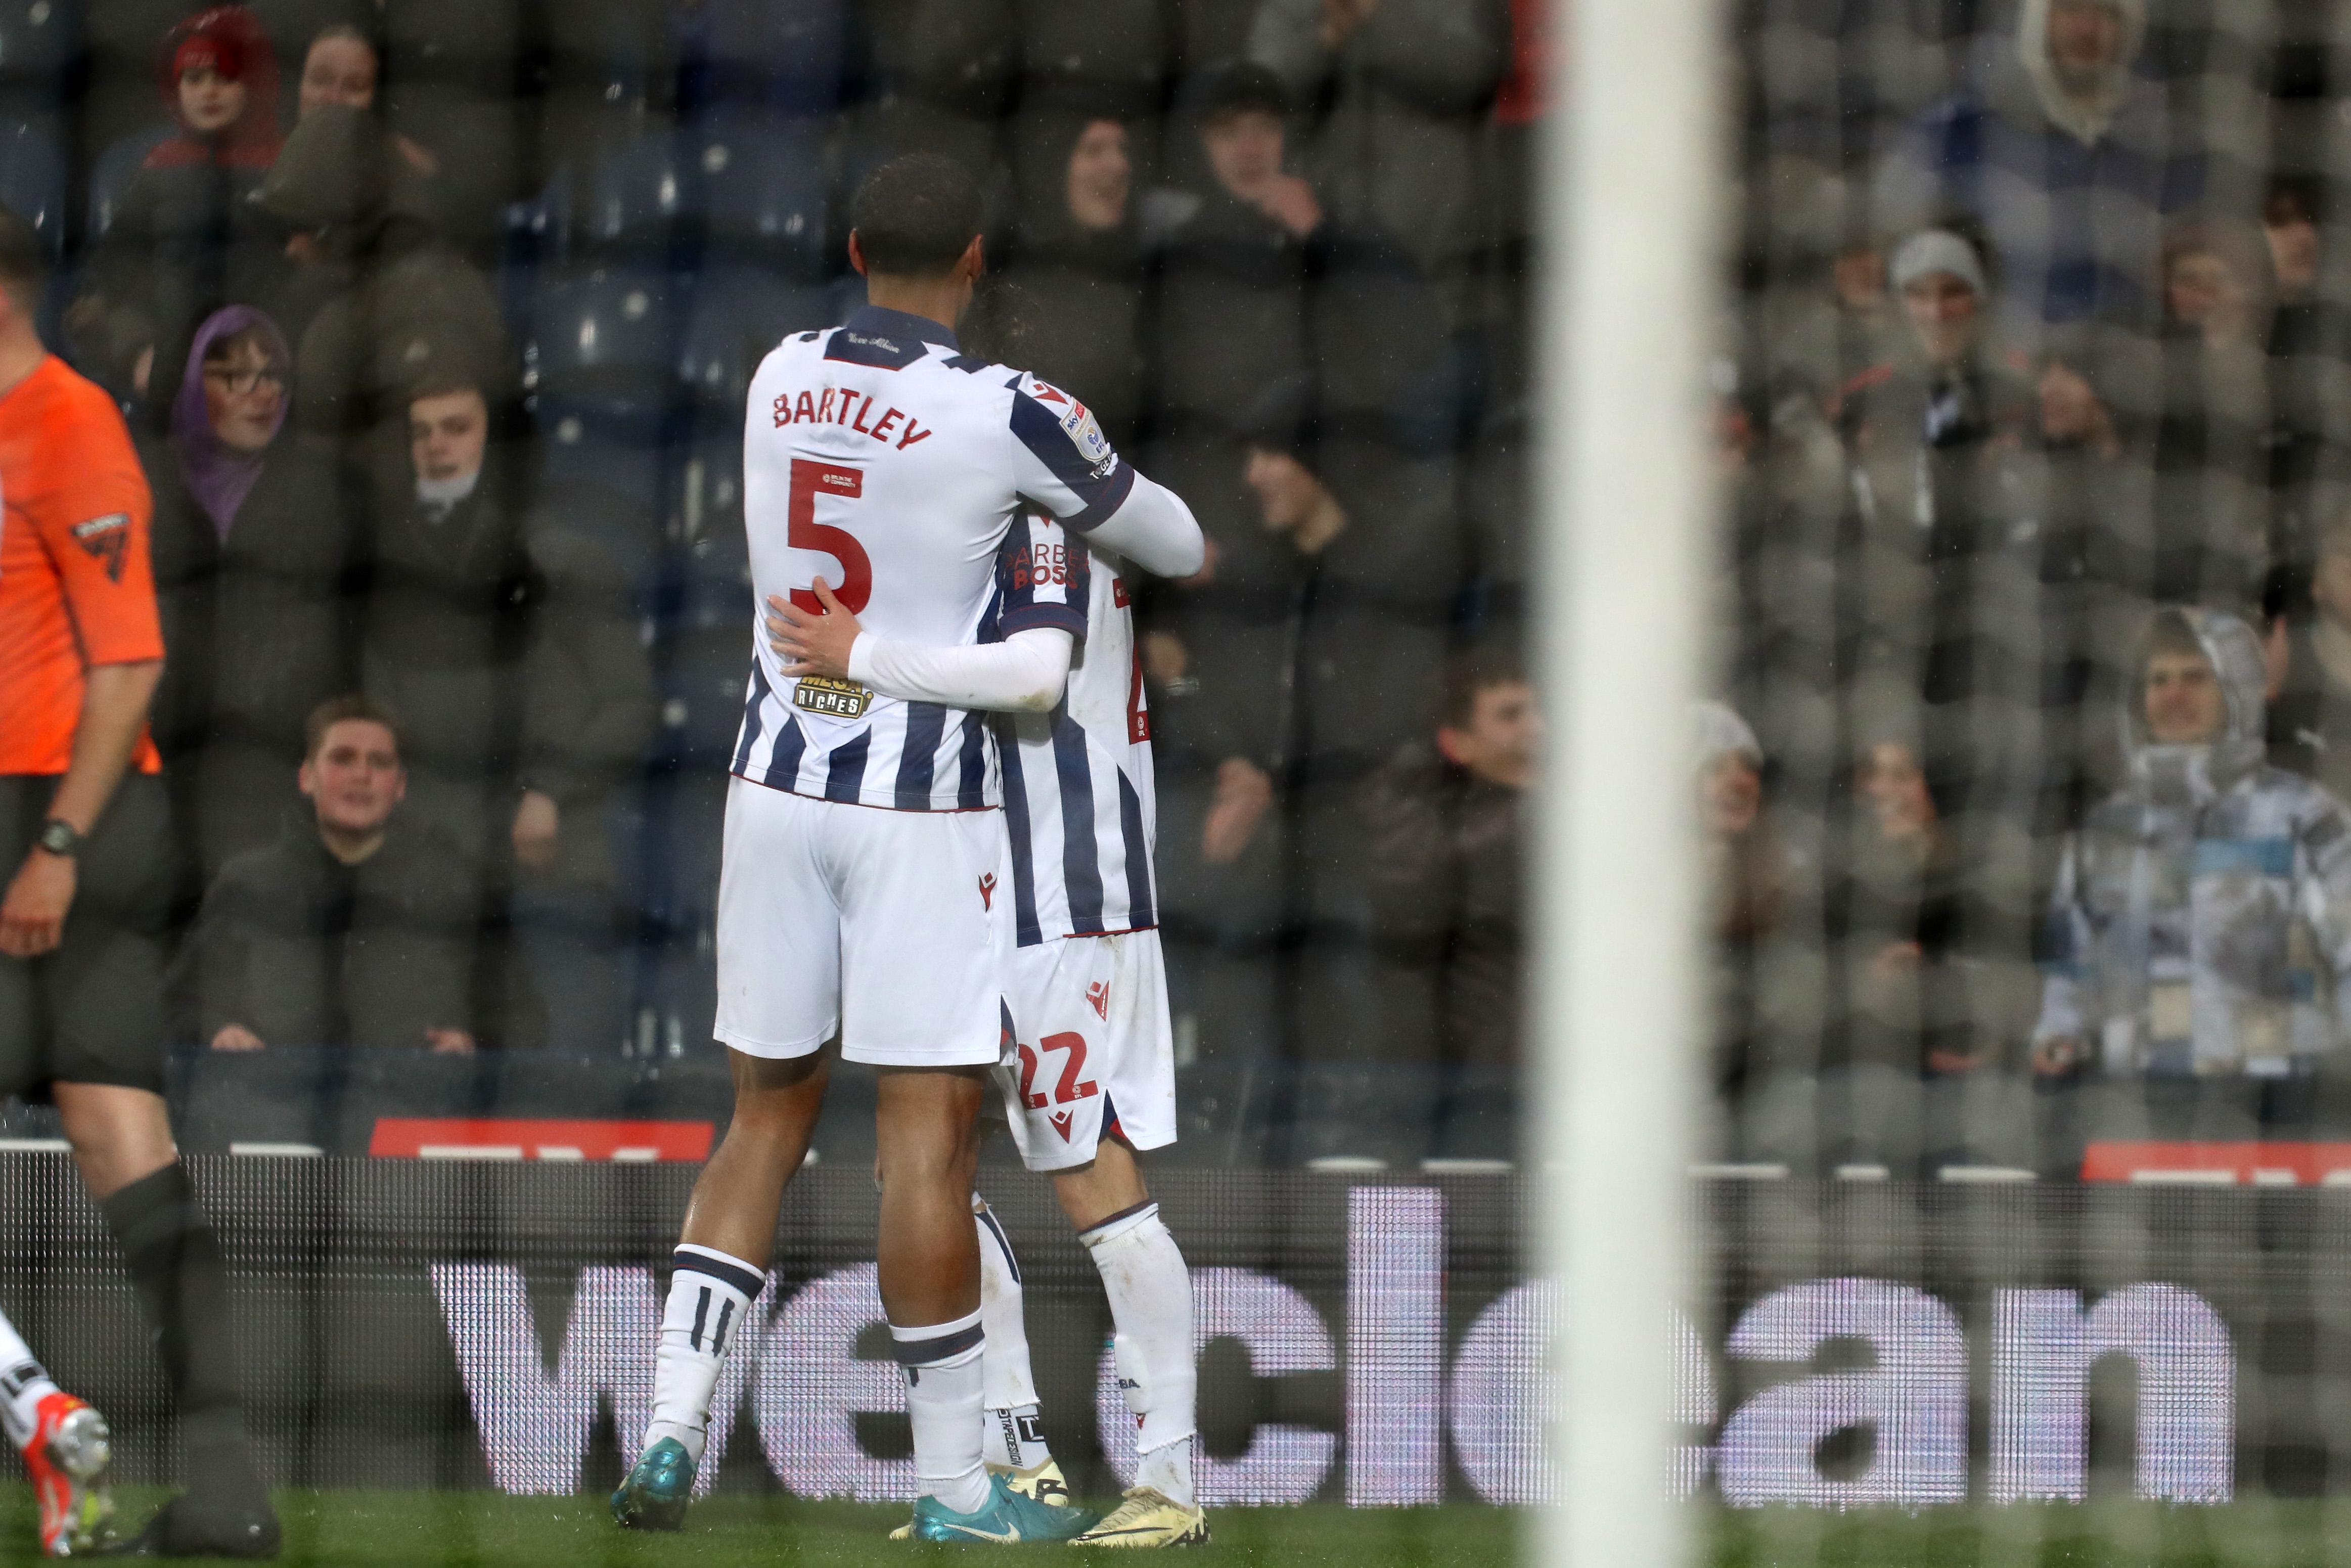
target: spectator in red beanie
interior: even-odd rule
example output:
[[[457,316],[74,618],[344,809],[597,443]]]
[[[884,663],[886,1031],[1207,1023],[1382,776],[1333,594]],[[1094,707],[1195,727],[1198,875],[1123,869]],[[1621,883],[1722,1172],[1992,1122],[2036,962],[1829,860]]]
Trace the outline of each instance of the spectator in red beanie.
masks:
[[[179,130],[149,153],[97,250],[81,294],[68,312],[68,329],[78,362],[128,402],[148,404],[159,428],[197,324],[225,306],[282,307],[287,277],[283,232],[248,199],[277,156],[281,140],[277,116],[278,68],[266,34],[252,11],[223,4],[189,16],[165,32],[155,57],[159,90]]]
[[[160,144],[144,162],[149,169],[215,162],[235,168],[266,170],[275,160],[281,140],[277,118],[278,68],[266,35],[256,16],[239,5],[220,5],[183,19],[167,32],[158,56],[159,85],[167,108],[182,128],[182,134]]]

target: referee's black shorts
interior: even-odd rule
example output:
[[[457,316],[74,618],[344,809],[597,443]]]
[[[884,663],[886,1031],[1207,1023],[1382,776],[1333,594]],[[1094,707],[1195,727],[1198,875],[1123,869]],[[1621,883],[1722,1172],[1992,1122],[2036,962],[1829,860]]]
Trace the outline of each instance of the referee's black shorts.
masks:
[[[30,960],[0,956],[0,1093],[46,1101],[52,1082],[121,1085],[162,1092],[164,1086],[164,941],[173,851],[167,801],[160,778],[127,774],[78,854],[77,889],[57,948]],[[47,819],[57,777],[0,775],[0,889],[16,874]]]

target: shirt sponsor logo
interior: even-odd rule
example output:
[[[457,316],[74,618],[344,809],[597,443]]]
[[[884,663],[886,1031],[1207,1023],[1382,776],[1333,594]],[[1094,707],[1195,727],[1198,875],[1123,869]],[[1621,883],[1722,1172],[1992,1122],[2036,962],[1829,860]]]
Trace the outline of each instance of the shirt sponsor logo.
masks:
[[[1018,591],[1053,586],[1065,586],[1069,580],[1069,548],[1064,544],[1041,542],[1022,549],[1012,559],[1009,573],[1013,588]]]
[[[121,580],[130,532],[130,517],[125,512],[103,516],[75,525],[70,529],[71,535],[87,553],[104,563],[109,580],[118,582]]]
[[[870,690],[848,682],[815,675],[802,675],[797,682],[792,699],[795,706],[815,715],[845,719],[855,719],[863,716],[874,695]]]

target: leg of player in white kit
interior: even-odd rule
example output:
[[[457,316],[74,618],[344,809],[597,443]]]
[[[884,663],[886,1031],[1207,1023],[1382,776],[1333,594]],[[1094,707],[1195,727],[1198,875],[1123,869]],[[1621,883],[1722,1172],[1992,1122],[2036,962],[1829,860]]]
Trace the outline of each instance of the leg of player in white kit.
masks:
[[[110,1458],[110,1433],[96,1408],[59,1389],[5,1315],[0,1317],[0,1425],[21,1453],[40,1509],[39,1529],[42,1554],[53,1556],[84,1555],[101,1541],[113,1508],[105,1476]]]
[[[802,1164],[829,1081],[831,1052],[771,1061],[730,1051],[737,1100],[727,1133],[698,1179],[677,1249],[656,1347],[653,1409],[641,1453],[610,1503],[616,1521],[628,1529],[680,1529],[701,1462],[711,1403],[726,1354],[735,1348],[765,1277],[785,1186]]]
[[[984,1407],[983,1459],[987,1474],[1002,1477],[1012,1489],[1046,1506],[1063,1508],[1073,1506],[1065,1478],[1044,1440],[1025,1324],[1022,1281],[1008,1237],[984,1200],[976,1193],[972,1198],[981,1266],[980,1319],[983,1331]],[[891,1532],[893,1540],[910,1539],[914,1528],[910,1523]]]
[[[974,1200],[982,1266],[981,1307],[986,1335],[986,1460],[990,1470],[1005,1474],[1015,1489],[1050,1505],[1063,1506],[1070,1500],[1065,1480],[1042,1432],[1025,1323],[1022,1279],[1008,1239],[996,1217],[976,1195]]]
[[[1083,1543],[1113,1546],[1162,1546],[1206,1542],[1208,1529],[1195,1493],[1192,1463],[1196,1434],[1196,1376],[1189,1274],[1181,1252],[1146,1191],[1134,1153],[1119,1137],[1102,1136],[1091,1165],[1053,1175],[1056,1194],[1096,1264],[1111,1306],[1118,1340],[1118,1363],[1129,1408],[1138,1418],[1139,1470],[1120,1508],[1078,1539]]]

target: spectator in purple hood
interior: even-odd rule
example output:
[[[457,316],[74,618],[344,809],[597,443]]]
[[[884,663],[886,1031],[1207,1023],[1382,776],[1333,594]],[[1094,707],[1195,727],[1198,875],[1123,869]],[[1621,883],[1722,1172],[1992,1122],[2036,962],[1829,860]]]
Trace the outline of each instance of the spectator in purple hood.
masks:
[[[149,441],[142,455],[154,491],[153,563],[167,652],[166,670],[152,709],[152,732],[164,758],[192,892],[232,853],[274,838],[283,810],[293,803],[291,768],[302,757],[305,717],[319,702],[352,684],[356,644],[352,604],[357,540],[352,491],[332,462],[284,431],[292,393],[292,352],[277,325],[263,310],[239,306],[215,311],[198,326],[171,414],[168,438]]]

